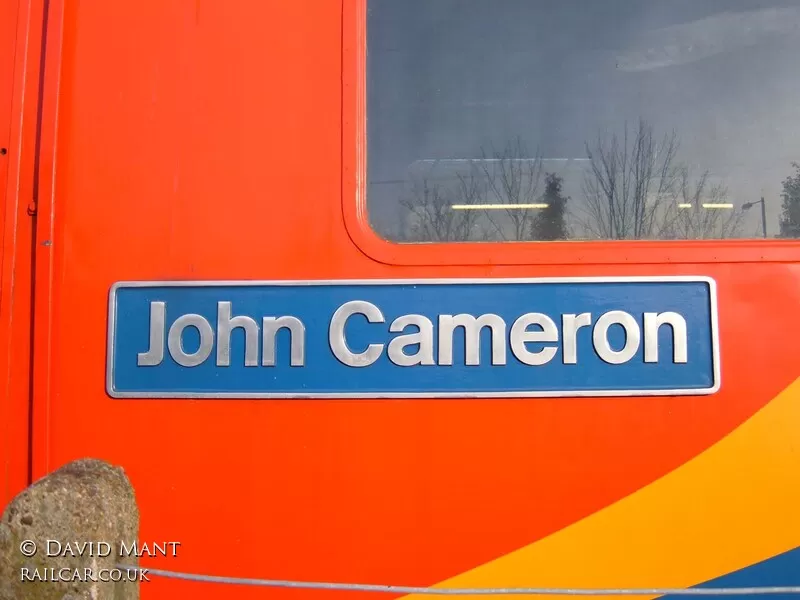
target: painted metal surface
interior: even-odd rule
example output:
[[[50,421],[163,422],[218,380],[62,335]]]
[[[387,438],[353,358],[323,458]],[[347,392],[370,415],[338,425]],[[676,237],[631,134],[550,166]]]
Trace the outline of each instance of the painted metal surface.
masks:
[[[36,170],[37,122],[43,7],[40,1],[11,0],[0,3],[0,383],[0,505],[4,505],[29,482],[30,454],[31,330],[32,322],[32,246],[34,238],[34,218],[31,213],[36,195],[35,175]]]
[[[77,457],[96,456],[124,466],[135,487],[142,514],[141,539],[181,541],[178,557],[142,560],[142,565],[176,571],[313,580],[444,584],[457,578],[478,585],[639,587],[697,585],[746,568],[800,547],[797,429],[800,424],[797,355],[791,342],[800,336],[800,322],[792,318],[800,299],[798,242],[604,243],[394,246],[371,234],[362,193],[364,147],[362,2],[320,0],[212,2],[51,2],[42,104],[33,364],[33,473],[36,478]],[[717,281],[722,389],[709,396],[509,399],[299,400],[118,401],[106,394],[108,290],[117,281],[159,281],[701,276]],[[256,598],[258,591],[156,580],[142,588],[142,598]],[[298,598],[298,591],[272,591],[275,598]]]
[[[715,282],[706,278],[605,278],[346,281],[188,282],[134,282],[114,284],[109,295],[108,394],[114,397],[323,398],[452,398],[695,395],[717,392],[720,384]]]

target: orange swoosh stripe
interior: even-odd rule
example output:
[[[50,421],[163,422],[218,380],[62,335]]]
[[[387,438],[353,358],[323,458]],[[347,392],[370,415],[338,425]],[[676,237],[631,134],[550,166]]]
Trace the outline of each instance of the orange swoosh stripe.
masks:
[[[598,512],[528,546],[442,582],[434,587],[507,587],[600,588],[690,587],[735,571],[800,546],[800,393],[800,378],[747,421],[716,444],[662,478]],[[403,598],[425,598],[414,594]]]

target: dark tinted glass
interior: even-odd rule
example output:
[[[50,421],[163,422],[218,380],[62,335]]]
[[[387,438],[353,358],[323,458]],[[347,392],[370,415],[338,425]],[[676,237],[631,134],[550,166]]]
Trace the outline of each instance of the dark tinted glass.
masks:
[[[800,3],[771,0],[368,0],[368,193],[370,220],[380,236],[399,242],[615,239],[701,239],[797,237],[800,226],[800,108]]]

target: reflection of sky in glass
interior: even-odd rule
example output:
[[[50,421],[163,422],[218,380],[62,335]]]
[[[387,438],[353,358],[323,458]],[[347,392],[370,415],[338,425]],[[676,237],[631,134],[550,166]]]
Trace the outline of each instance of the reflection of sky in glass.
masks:
[[[398,216],[396,181],[407,177],[409,165],[420,159],[478,158],[482,149],[500,148],[518,136],[545,158],[584,158],[586,141],[594,140],[602,129],[619,132],[625,120],[648,119],[661,134],[674,128],[681,139],[681,158],[698,172],[708,169],[727,184],[736,205],[767,196],[770,229],[777,229],[782,179],[791,173],[791,161],[800,161],[800,3],[775,0],[560,0],[368,0],[368,110],[370,205],[375,225],[390,227]],[[747,233],[758,228],[758,215],[749,215]]]

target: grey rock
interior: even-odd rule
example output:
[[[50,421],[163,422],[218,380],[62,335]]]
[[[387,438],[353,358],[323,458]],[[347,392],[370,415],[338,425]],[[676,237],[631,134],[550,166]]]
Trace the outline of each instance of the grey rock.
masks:
[[[94,459],[81,459],[68,464],[36,482],[13,499],[0,517],[0,600],[139,600],[139,584],[128,580],[122,570],[122,581],[103,581],[99,579],[118,578],[115,565],[138,566],[137,557],[120,556],[120,547],[123,542],[130,546],[139,536],[139,515],[133,489],[122,468]],[[33,542],[38,550],[31,556],[25,556],[21,547],[24,542],[29,550]]]

